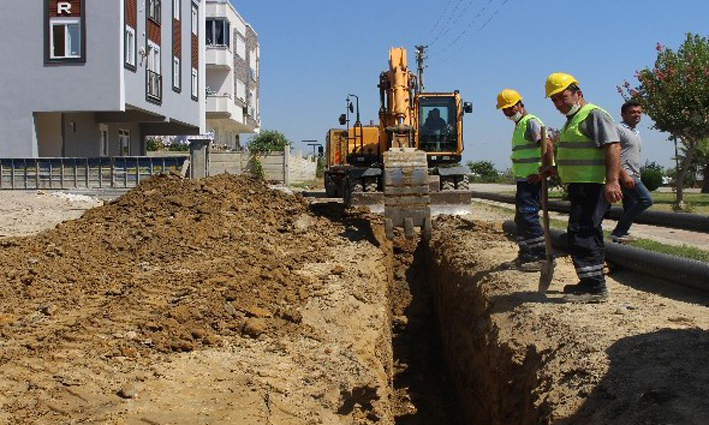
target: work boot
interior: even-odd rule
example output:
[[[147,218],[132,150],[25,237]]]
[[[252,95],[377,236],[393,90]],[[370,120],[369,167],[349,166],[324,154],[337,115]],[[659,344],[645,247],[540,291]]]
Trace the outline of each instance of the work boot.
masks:
[[[518,269],[519,270],[525,272],[536,272],[541,271],[542,266],[545,260],[533,260],[525,262],[519,264]]]
[[[563,291],[564,294],[572,294],[576,295],[581,294],[588,292],[591,288],[589,285],[578,282],[580,283],[566,285],[564,286]]]
[[[519,258],[516,258],[513,260],[505,262],[500,265],[500,270],[518,270],[520,262]]]
[[[501,264],[500,267],[501,270],[517,270],[525,272],[535,272],[540,271],[543,263],[544,259],[538,260],[540,259],[529,260],[523,261],[519,257],[515,259]]]
[[[610,237],[611,241],[617,243],[623,244],[636,241],[636,238],[630,235],[631,234],[617,235],[611,234]]]
[[[577,285],[566,285],[563,291],[567,294],[563,297],[565,302],[582,304],[595,303],[603,303],[607,301],[609,294],[606,287],[595,288],[579,284]],[[581,288],[578,286],[584,286]]]

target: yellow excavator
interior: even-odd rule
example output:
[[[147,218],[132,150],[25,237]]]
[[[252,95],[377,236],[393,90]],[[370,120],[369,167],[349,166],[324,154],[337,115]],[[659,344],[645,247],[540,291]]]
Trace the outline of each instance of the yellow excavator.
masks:
[[[372,130],[366,134],[358,116],[355,125],[347,130],[347,167],[342,185],[343,197],[347,206],[366,206],[375,211],[381,211],[382,203],[387,237],[392,240],[394,227],[403,227],[406,238],[413,238],[416,227],[421,227],[423,238],[431,238],[431,214],[464,214],[472,211],[472,194],[468,187],[467,168],[460,164],[463,148],[463,114],[472,112],[472,104],[461,100],[460,92],[424,92],[419,89],[419,79],[407,67],[406,49],[399,47],[389,51],[389,70],[381,73],[378,86],[380,93],[379,123],[376,134],[378,140],[374,143]],[[342,115],[339,121],[344,124]]]

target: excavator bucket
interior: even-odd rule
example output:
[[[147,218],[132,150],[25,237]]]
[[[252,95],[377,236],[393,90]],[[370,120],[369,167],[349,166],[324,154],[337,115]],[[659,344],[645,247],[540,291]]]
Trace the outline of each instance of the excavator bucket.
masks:
[[[392,148],[383,154],[384,171],[383,178],[385,228],[388,239],[393,239],[393,227],[403,227],[405,236],[411,240],[414,236],[414,227],[420,227],[424,238],[431,238],[431,211],[430,206],[428,165],[425,152],[410,148]]]
[[[442,215],[463,215],[472,214],[472,191],[468,190],[447,190],[445,191],[434,191],[430,192],[431,208],[431,213],[433,216]]]

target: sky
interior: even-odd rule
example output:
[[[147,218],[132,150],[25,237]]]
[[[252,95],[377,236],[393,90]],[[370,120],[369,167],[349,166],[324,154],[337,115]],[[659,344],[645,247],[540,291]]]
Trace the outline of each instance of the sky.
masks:
[[[544,82],[551,72],[569,72],[579,81],[586,100],[605,109],[618,121],[623,100],[616,88],[626,80],[636,86],[635,71],[654,65],[657,42],[676,50],[690,31],[706,37],[709,21],[709,0],[651,0],[628,2],[613,0],[579,1],[559,0],[409,0],[405,2],[388,0],[347,2],[334,0],[230,0],[239,13],[257,31],[260,47],[261,129],[281,131],[292,142],[295,150],[312,151],[302,140],[316,140],[323,144],[328,129],[338,127],[338,116],[344,112],[348,93],[358,95],[362,123],[376,122],[379,103],[378,80],[380,72],[388,69],[388,52],[391,47],[407,47],[409,67],[415,73],[414,45],[428,45],[424,79],[427,91],[460,91],[464,101],[473,102],[474,112],[464,116],[464,161],[490,160],[500,172],[508,169],[513,124],[495,109],[497,92],[509,87],[520,92],[528,112],[535,114],[549,127],[560,128],[566,120],[544,96]],[[668,134],[652,129],[653,121],[645,114],[638,128],[643,139],[642,161],[649,160],[666,167],[673,167],[674,146]]]

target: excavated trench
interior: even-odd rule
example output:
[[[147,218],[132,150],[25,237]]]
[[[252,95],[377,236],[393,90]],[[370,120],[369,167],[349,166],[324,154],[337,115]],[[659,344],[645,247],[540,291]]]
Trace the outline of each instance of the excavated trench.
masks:
[[[482,292],[476,291],[478,280],[485,279],[486,272],[473,273],[471,282],[470,270],[461,272],[450,265],[441,246],[418,240],[414,241],[397,238],[393,245],[393,265],[394,277],[391,292],[391,307],[393,319],[394,386],[393,411],[397,424],[526,424],[539,423],[539,415],[532,401],[539,356],[525,356],[525,361],[520,364],[518,355],[511,349],[496,342],[497,336],[486,317],[490,310]]]

